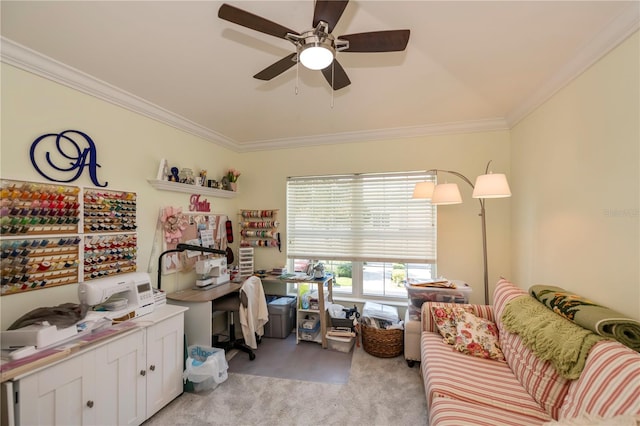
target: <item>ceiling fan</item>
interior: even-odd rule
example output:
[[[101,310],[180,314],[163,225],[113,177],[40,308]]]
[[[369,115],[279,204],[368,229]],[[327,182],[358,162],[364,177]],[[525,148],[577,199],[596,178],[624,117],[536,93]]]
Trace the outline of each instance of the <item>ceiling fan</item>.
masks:
[[[292,42],[296,47],[296,51],[271,65],[256,74],[254,78],[262,80],[270,80],[292,67],[298,61],[308,68],[321,71],[327,81],[334,90],[342,89],[351,83],[345,71],[336,58],[336,52],[384,52],[401,51],[405,49],[409,40],[410,30],[398,30],[378,31],[343,35],[337,37],[331,34],[347,5],[349,0],[316,0],[313,21],[313,29],[299,33],[266,19],[227,4],[221,6],[218,13],[218,17],[245,27]]]

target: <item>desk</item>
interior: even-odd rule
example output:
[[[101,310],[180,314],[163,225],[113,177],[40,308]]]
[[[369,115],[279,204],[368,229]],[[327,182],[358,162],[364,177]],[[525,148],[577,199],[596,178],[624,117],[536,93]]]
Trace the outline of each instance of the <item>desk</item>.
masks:
[[[240,290],[242,283],[229,282],[207,290],[193,289],[187,289],[167,294],[167,304],[177,305],[189,308],[185,313],[185,330],[188,345],[198,345],[212,347],[212,309],[213,301],[230,293],[235,292]]]

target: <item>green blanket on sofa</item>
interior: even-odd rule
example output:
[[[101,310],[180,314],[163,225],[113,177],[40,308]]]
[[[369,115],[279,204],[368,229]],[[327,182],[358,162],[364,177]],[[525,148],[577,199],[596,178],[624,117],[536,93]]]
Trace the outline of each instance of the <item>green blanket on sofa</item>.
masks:
[[[583,327],[592,331],[602,336],[614,339],[640,353],[640,321],[628,317],[609,308],[597,304],[581,296],[572,293],[559,287],[544,285],[534,285],[529,289],[529,293],[551,310]]]
[[[603,338],[588,330],[554,313],[537,300],[527,295],[523,295],[508,302],[505,306],[501,319],[504,328],[508,331],[519,335],[526,346],[541,360],[548,360],[554,366],[561,376],[570,379],[577,379],[584,368],[587,355],[592,346]]]

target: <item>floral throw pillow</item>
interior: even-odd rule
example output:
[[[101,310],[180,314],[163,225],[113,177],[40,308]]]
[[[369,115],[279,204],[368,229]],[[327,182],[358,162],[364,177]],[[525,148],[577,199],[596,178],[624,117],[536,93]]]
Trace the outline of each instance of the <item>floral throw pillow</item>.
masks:
[[[482,358],[491,359],[506,362],[500,347],[498,336],[498,331],[495,323],[487,319],[475,316],[474,314],[467,312],[462,312],[455,315],[456,328],[457,332],[454,344],[454,349],[466,354]]]
[[[470,306],[450,306],[444,305],[442,306],[432,306],[430,307],[433,320],[438,330],[443,337],[444,343],[454,345],[457,334],[455,315],[459,312],[466,312],[473,313],[473,308]]]

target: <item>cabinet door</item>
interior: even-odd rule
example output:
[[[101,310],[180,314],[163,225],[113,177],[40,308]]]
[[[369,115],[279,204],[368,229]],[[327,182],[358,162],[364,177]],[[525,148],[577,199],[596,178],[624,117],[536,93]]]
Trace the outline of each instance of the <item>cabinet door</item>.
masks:
[[[145,420],[146,400],[146,376],[148,372],[145,368],[145,333],[142,329],[132,334],[118,339],[95,350],[96,356],[95,368],[97,381],[96,392],[97,396],[94,408],[96,412],[96,423],[103,425],[139,425]]]
[[[147,328],[147,418],[149,418],[168,403],[181,394],[183,389],[182,377],[184,353],[184,315],[180,314],[169,318]]]
[[[87,425],[94,424],[96,419],[95,370],[94,363],[96,354],[92,351],[85,354],[57,364],[44,370],[21,379],[18,384],[17,424],[28,425]]]

